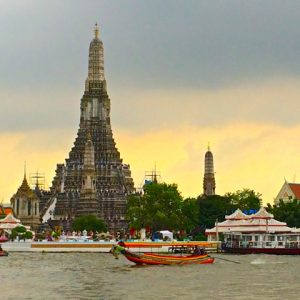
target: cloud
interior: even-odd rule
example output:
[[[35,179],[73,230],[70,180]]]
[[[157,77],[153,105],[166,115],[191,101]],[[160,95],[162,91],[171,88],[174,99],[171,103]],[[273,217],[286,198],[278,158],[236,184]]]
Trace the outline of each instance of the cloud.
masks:
[[[24,164],[26,160],[28,178],[31,173],[38,171],[45,174],[47,187],[51,185],[57,163],[63,163],[72,145],[74,132],[61,129],[59,130],[37,130],[28,132],[0,133],[0,144],[2,145],[0,149],[0,162],[1,166],[0,183],[0,201],[9,202],[10,198],[17,190],[23,180]]]
[[[300,4],[296,1],[287,1],[284,6],[280,0],[264,1],[255,0],[250,2],[232,1],[226,4],[221,1],[175,1],[171,0],[157,1],[120,0],[116,1],[89,1],[89,5],[81,1],[12,1],[1,1],[0,21],[1,35],[0,46],[1,52],[0,87],[7,86],[18,88],[24,86],[46,85],[67,86],[71,87],[84,81],[87,69],[87,56],[88,46],[92,36],[92,27],[95,21],[99,21],[101,26],[101,37],[104,43],[105,51],[106,74],[109,80],[125,88],[139,86],[146,89],[167,87],[172,88],[218,88],[243,82],[257,82],[273,76],[299,77],[300,20],[298,14]]]
[[[82,92],[81,91],[81,85],[72,90],[70,89],[59,89],[54,88],[50,89],[38,87],[34,89],[30,87],[17,90],[11,89],[0,89],[0,132],[27,132],[32,131],[65,128],[70,130],[76,128],[79,122],[80,101]]]
[[[293,78],[278,78],[256,84],[245,84],[219,89],[187,89],[183,88],[171,89],[142,89],[138,87],[134,89],[122,89],[117,85],[108,86],[108,92],[111,99],[111,106],[112,126],[126,129],[134,132],[173,128],[184,125],[219,127],[234,122],[251,122],[280,124],[284,126],[296,125],[299,121],[300,109],[298,102],[300,95],[300,80]],[[79,121],[80,102],[83,92],[83,86],[80,85],[73,89],[39,88],[33,90],[29,88],[18,91],[7,89],[0,90],[0,132],[21,132],[25,130],[50,129],[66,128],[70,130],[77,128]]]
[[[239,123],[229,124],[220,128],[204,127],[200,128],[191,126],[182,127],[171,130],[159,130],[146,133],[134,134],[118,130],[116,135],[117,145],[120,145],[121,154],[125,162],[131,163],[131,168],[136,185],[141,184],[146,170],[153,170],[155,161],[158,170],[162,172],[162,181],[177,183],[184,196],[196,196],[202,193],[203,189],[204,156],[206,151],[207,142],[210,141],[214,157],[217,187],[217,194],[223,194],[247,187],[263,194],[263,203],[272,202],[283,183],[284,176],[292,182],[300,169],[300,159],[297,153],[300,143],[295,137],[299,134],[300,125],[289,127],[282,127],[277,125],[267,124],[247,123]]]
[[[119,128],[114,129],[114,137],[124,162],[131,165],[132,174],[136,187],[141,187],[146,171],[152,171],[156,163],[157,170],[161,172],[161,180],[171,183],[177,183],[180,190],[185,197],[198,195],[202,193],[203,187],[204,157],[209,140],[214,155],[217,189],[218,195],[247,187],[263,194],[264,203],[271,202],[278,192],[285,178],[290,181],[299,179],[300,165],[300,159],[298,153],[300,142],[297,138],[300,129],[300,125],[290,126],[283,126],[271,124],[249,123],[245,122],[241,123],[236,122],[220,127],[179,126],[171,129],[157,129],[146,132],[132,132]],[[56,163],[62,163],[67,157],[75,139],[75,132],[61,129],[26,133],[0,134],[0,143],[5,146],[0,148],[0,162],[2,171],[0,175],[0,198],[7,202],[20,185],[23,177],[23,166],[26,159],[28,173],[39,171],[45,173],[47,186],[51,185],[54,174]]]
[[[142,90],[138,88],[128,91],[113,89],[111,90],[112,112],[112,120],[115,125],[119,127],[124,127],[133,131],[139,131],[162,128],[167,129],[184,125],[220,127],[227,124],[244,122],[267,123],[279,124],[283,126],[295,125],[299,123],[300,108],[298,101],[300,94],[300,80],[292,78],[278,78],[261,82],[260,84],[243,84],[220,89],[186,89],[182,88],[172,89],[162,89]]]

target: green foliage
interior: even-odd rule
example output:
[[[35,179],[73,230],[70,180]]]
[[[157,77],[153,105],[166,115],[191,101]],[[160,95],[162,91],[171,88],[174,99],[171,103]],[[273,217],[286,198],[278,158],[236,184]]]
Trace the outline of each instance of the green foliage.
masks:
[[[15,231],[17,233],[25,233],[26,232],[26,228],[23,226],[18,226],[11,231]]]
[[[258,209],[261,207],[262,201],[262,195],[259,193],[257,193],[253,190],[246,188],[244,188],[244,189],[236,191],[235,193],[228,193],[224,196],[232,200],[231,201],[231,202],[235,208],[238,208],[243,211],[244,210]]]
[[[211,228],[215,226],[216,219],[220,222],[224,220],[226,215],[231,214],[235,209],[234,205],[231,203],[231,199],[224,196],[215,195],[211,196],[202,196],[198,198],[199,204],[199,220],[198,224],[202,227],[202,231],[204,232],[206,228]]]
[[[25,239],[31,239],[32,237],[32,233],[30,231],[26,231],[26,228],[23,226],[18,226],[13,229],[12,228],[12,232],[10,236],[10,237],[13,241],[18,235],[20,237],[18,238]]]
[[[224,221],[226,215],[233,213],[237,208],[242,210],[259,209],[262,203],[261,194],[257,193],[253,190],[245,188],[234,193],[227,193],[223,196],[216,195],[210,196],[202,196],[198,198],[199,202],[199,224],[202,228],[202,233],[207,228],[211,228],[215,226],[216,219],[220,222]]]
[[[183,201],[182,206],[182,229],[187,230],[185,231],[189,232],[199,225],[199,218],[200,214],[199,209],[199,203],[197,199],[193,198],[188,198]]]
[[[26,239],[32,239],[33,237],[33,235],[31,231],[26,231],[25,236]]]
[[[201,196],[196,199],[192,198],[183,199],[177,189],[177,185],[173,184],[169,185],[165,183],[160,184],[153,183],[144,186],[144,195],[129,195],[127,201],[127,214],[126,218],[132,228],[138,229],[149,227],[154,231],[165,229],[174,230],[184,230],[199,239],[203,240],[207,238],[203,234],[206,228],[213,228],[217,219],[220,223],[225,219],[225,215],[232,214],[238,207],[242,210],[259,209],[262,201],[261,194],[257,193],[252,190],[246,188],[233,193],[228,193],[223,196],[216,195],[210,196]]]
[[[285,222],[286,222],[289,227],[300,227],[300,201],[296,200],[285,202],[281,200],[280,201],[277,205],[275,205],[267,204],[267,210],[274,215],[274,218],[280,221]]]
[[[141,195],[136,195],[129,195],[127,198],[127,207],[126,218],[130,225],[132,227],[139,230],[140,229],[149,226],[150,222],[146,221],[146,209],[145,198]]]
[[[60,234],[59,232],[53,232],[52,235],[52,237],[56,239],[59,238]]]
[[[154,231],[165,229],[173,230],[182,228],[184,222],[182,216],[183,199],[178,190],[176,184],[156,183],[152,183],[144,186],[144,195],[131,195],[128,197],[127,208],[127,213],[126,217],[132,228],[139,229],[149,227]]]
[[[193,237],[193,241],[206,241],[207,239],[207,238],[203,233],[199,233]]]
[[[75,219],[73,223],[73,230],[77,231],[81,231],[85,230],[88,231],[92,231],[96,232],[96,231],[100,232],[107,231],[107,226],[105,222],[101,219],[100,219],[93,215],[85,215],[87,216],[83,216],[76,218]]]

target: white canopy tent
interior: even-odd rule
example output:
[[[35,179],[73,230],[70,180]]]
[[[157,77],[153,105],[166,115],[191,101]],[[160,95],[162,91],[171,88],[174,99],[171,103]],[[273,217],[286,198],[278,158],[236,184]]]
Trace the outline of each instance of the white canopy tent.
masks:
[[[173,233],[167,230],[161,230],[163,231],[159,231],[162,235],[164,241],[166,239],[167,237],[167,239],[172,241],[173,239]]]

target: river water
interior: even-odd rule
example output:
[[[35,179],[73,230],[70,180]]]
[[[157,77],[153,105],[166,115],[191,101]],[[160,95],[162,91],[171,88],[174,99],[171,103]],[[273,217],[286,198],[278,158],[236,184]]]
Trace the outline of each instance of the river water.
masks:
[[[138,299],[243,299],[247,300],[256,299],[300,299],[300,256],[235,255],[216,254],[212,256],[219,257],[213,265],[155,266],[136,267],[122,256],[117,261],[110,254],[88,253],[10,253],[9,257],[0,257],[0,299]]]

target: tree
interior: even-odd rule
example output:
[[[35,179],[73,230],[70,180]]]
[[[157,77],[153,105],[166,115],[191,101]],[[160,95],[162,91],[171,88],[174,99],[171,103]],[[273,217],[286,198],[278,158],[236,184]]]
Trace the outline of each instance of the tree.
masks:
[[[202,228],[201,232],[204,232],[206,228],[211,228],[215,226],[216,220],[221,221],[225,220],[225,215],[231,214],[235,209],[234,205],[231,202],[231,198],[225,196],[215,195],[210,196],[202,196],[198,197],[199,209],[199,224]]]
[[[185,231],[189,232],[198,226],[199,222],[199,204],[197,199],[193,198],[186,198],[182,203],[182,229],[187,230]]]
[[[256,191],[246,188],[244,188],[244,189],[236,191],[235,193],[228,193],[224,196],[232,200],[231,201],[231,202],[235,208],[238,208],[242,210],[242,211],[247,210],[257,210],[261,207],[262,201],[262,195],[259,193],[254,192]]]
[[[23,226],[18,226],[14,228],[13,227],[10,237],[13,241],[17,236],[20,238],[26,238],[26,228]]]
[[[100,219],[93,215],[86,215],[84,216],[76,217],[73,223],[73,230],[79,231],[83,231],[83,230],[96,232],[96,231],[100,232],[107,231],[107,224],[101,219]]]
[[[130,226],[136,229],[140,229],[144,227],[150,227],[154,231],[165,229],[173,230],[182,229],[182,205],[183,199],[178,190],[176,184],[156,183],[151,183],[144,186],[144,195],[132,195],[128,197],[127,210],[126,218],[130,224]]]
[[[282,200],[276,205],[267,204],[267,210],[271,213],[273,214],[275,219],[284,222],[286,222],[289,227],[300,227],[300,201],[295,199],[296,200],[285,202]]]
[[[132,228],[139,229],[144,228],[149,225],[149,221],[146,221],[146,212],[145,197],[142,196],[144,195],[136,194],[132,194],[127,197],[127,207],[126,218]]]

